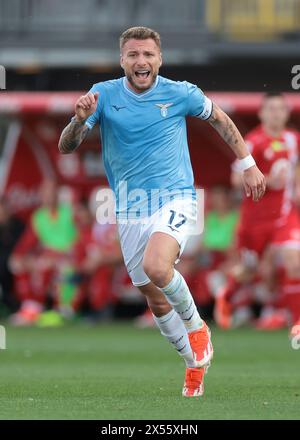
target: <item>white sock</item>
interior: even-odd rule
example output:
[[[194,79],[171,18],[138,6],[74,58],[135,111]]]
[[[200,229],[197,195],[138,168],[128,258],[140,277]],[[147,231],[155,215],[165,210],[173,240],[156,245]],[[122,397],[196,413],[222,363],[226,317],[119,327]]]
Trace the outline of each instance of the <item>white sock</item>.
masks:
[[[195,362],[193,358],[193,354],[186,329],[182,321],[174,309],[169,312],[165,315],[161,317],[157,317],[153,315],[154,320],[156,324],[159,328],[162,335],[166,337],[168,340],[174,347],[177,351],[179,355],[183,357],[188,368],[195,368]]]
[[[165,295],[167,300],[172,306],[182,320],[188,333],[202,328],[203,322],[199,314],[190,291],[183,277],[178,271],[174,270],[174,275],[172,279],[168,285],[161,289]]]

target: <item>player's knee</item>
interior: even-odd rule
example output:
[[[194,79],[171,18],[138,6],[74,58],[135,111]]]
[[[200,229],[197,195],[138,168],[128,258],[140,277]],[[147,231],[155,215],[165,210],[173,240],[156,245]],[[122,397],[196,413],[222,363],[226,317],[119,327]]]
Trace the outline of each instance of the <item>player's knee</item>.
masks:
[[[167,283],[168,285],[168,279],[171,268],[169,266],[166,262],[159,258],[144,258],[143,264],[143,268],[146,274],[149,278],[155,285],[159,287],[164,287]]]

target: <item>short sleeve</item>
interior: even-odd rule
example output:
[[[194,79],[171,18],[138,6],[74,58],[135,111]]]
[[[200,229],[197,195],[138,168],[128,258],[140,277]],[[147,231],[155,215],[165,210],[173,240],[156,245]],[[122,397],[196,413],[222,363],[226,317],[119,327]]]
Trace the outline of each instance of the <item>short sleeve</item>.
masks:
[[[187,97],[188,101],[187,110],[187,115],[197,117],[203,120],[207,120],[211,115],[213,106],[212,102],[209,98],[205,96],[201,89],[195,85],[187,82],[187,91],[188,95]]]
[[[100,115],[103,105],[103,97],[104,99],[103,92],[103,88],[102,88],[100,83],[99,83],[92,85],[94,86],[88,91],[92,93],[99,92],[98,102],[96,111],[91,115],[89,116],[85,122],[85,124],[90,128],[88,129],[92,129],[97,122],[99,122]]]

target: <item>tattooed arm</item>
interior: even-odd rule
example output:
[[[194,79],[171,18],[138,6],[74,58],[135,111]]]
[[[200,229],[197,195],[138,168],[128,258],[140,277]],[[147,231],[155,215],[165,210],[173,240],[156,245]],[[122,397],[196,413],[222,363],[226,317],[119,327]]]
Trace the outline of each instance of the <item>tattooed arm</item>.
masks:
[[[214,102],[212,113],[208,121],[230,147],[233,151],[238,159],[242,159],[250,154],[246,145],[239,131],[234,123],[226,113],[221,110]],[[253,201],[258,201],[264,194],[266,186],[265,178],[256,165],[254,165],[243,172],[243,182],[246,194],[248,197],[252,194]]]
[[[78,121],[74,118],[63,130],[58,144],[58,148],[61,154],[65,154],[72,153],[81,143],[87,135],[89,131],[89,126],[85,125],[85,121]]]
[[[208,121],[216,130],[224,140],[232,149],[239,160],[247,156],[249,153],[244,141],[239,131],[233,122],[225,112],[221,110],[219,106],[214,103],[212,113]]]
[[[81,143],[85,138],[89,131],[89,127],[85,123],[86,119],[92,114],[96,111],[98,98],[99,95],[98,92],[94,93],[94,94],[90,92],[85,95],[80,97],[77,101],[75,105],[75,116],[72,120],[64,129],[60,137],[58,147],[60,153],[65,154],[72,153]]]

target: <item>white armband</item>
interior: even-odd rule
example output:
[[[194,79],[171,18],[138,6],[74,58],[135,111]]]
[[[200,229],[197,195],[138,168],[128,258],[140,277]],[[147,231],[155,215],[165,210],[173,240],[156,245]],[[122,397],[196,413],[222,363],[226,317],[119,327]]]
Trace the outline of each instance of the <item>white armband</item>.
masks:
[[[246,170],[255,165],[256,165],[256,163],[252,155],[250,153],[249,155],[245,157],[242,159],[238,160],[238,163],[239,171],[242,172]]]

